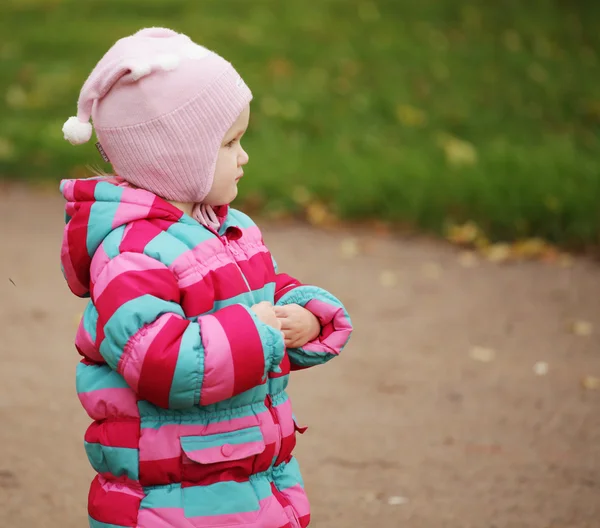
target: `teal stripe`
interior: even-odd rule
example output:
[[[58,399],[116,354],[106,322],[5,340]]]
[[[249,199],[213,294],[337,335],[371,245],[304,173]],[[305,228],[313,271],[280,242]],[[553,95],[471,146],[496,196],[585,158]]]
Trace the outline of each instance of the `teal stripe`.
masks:
[[[269,478],[267,477],[267,473],[259,473],[250,477],[250,482],[253,484],[255,492],[258,497],[260,501],[264,500],[272,495],[272,492]]]
[[[85,449],[90,463],[95,470],[100,473],[109,472],[118,477],[124,475],[133,480],[138,480],[139,454],[138,449],[115,447],[109,447],[96,443],[92,443],[84,442]]]
[[[103,523],[92,518],[92,517],[88,516],[89,523],[89,527],[92,528],[128,528],[122,525],[118,525]]]
[[[144,254],[145,254],[161,262],[167,266],[169,266],[181,255],[190,250],[187,246],[164,230],[157,235],[148,243],[144,249]]]
[[[75,381],[78,394],[84,392],[90,392],[103,389],[125,389],[129,387],[121,375],[118,374],[107,365],[86,365],[80,362],[77,366]]]
[[[216,238],[214,234],[197,223],[195,229],[186,224],[178,222],[173,224],[168,228],[167,232],[186,245],[188,250],[194,248],[205,241]]]
[[[107,235],[102,244],[104,250],[107,255],[110,259],[115,258],[120,252],[120,245],[122,241],[126,225],[122,225],[111,232]]]
[[[275,283],[268,283],[262,288],[246,292],[243,293],[225,300],[219,300],[215,302],[212,310],[207,313],[212,313],[223,308],[237,304],[241,304],[250,307],[260,302],[265,300],[273,302],[275,289]]]
[[[145,325],[152,323],[164,314],[173,313],[184,317],[184,312],[179,304],[163,300],[151,295],[143,295],[125,303],[118,308],[106,324],[104,329],[105,337],[100,346],[100,352],[111,368],[116,369],[125,346],[131,337]]]
[[[251,512],[260,510],[258,498],[253,486],[250,482],[220,482],[206,486],[197,486],[182,488],[183,505],[186,517],[198,517]]]
[[[111,202],[95,201],[91,208],[88,224],[86,244],[89,255],[93,255],[100,244],[104,239],[112,230],[112,222],[120,203]]]
[[[241,430],[224,433],[214,434],[203,436],[182,436],[180,440],[183,450],[187,452],[200,450],[223,446],[225,444],[231,444],[236,445],[254,442],[260,442],[264,440],[259,426],[255,426]]]
[[[278,468],[275,469],[276,475],[275,479],[277,486],[280,490],[284,490],[300,484],[303,489],[304,485],[298,462],[293,456],[288,463],[282,465],[282,472],[277,472]]]
[[[96,201],[105,202],[111,202],[119,204],[122,200],[122,196],[124,191],[124,187],[120,187],[108,182],[104,181],[99,181],[96,185],[94,189],[94,197]]]
[[[97,390],[115,388],[129,388],[123,377],[113,370],[107,365],[87,365],[79,363],[76,370],[76,389],[78,393],[91,392]]]
[[[144,488],[145,497],[141,500],[140,509],[176,508],[183,508],[181,484],[172,484],[172,485]]]
[[[204,351],[201,340],[198,324],[190,324],[183,334],[179,352],[170,390],[169,399],[169,407],[173,409],[183,409],[191,407],[199,403],[200,397],[200,390],[202,374],[204,366]]]
[[[280,377],[269,379],[269,392],[274,395],[277,395],[285,391],[288,385],[289,379],[289,375]]]
[[[98,314],[97,310],[95,306],[92,302],[89,302],[86,307],[84,311],[83,318],[83,325],[85,330],[90,334],[92,341],[96,341],[96,331],[98,318]]]
[[[230,208],[228,216],[226,221],[223,227],[226,229],[227,227],[236,226],[243,229],[255,226],[256,225],[249,216],[242,212],[236,209]]]

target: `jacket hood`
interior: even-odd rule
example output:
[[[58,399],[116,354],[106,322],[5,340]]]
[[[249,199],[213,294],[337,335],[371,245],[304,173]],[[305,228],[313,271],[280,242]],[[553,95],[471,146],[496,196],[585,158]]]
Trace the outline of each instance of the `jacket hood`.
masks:
[[[184,213],[163,199],[148,191],[131,187],[124,181],[115,177],[100,177],[87,179],[68,179],[61,182],[60,189],[67,202],[65,209],[65,225],[61,250],[61,264],[64,276],[72,292],[79,297],[90,297],[90,267],[94,254],[107,236],[114,230],[133,221],[145,219],[164,222],[168,225],[180,221]],[[194,221],[186,216],[190,223]]]

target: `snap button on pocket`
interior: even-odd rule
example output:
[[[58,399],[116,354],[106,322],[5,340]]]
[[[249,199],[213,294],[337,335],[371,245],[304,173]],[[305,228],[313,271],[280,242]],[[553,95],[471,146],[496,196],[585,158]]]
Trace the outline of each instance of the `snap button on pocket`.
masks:
[[[221,452],[223,456],[228,457],[233,453],[233,447],[229,444],[224,444],[221,448]]]

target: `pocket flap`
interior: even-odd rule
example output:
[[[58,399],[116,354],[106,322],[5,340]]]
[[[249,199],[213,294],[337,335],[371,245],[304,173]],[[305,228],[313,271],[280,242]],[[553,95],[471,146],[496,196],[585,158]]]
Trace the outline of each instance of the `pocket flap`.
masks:
[[[265,445],[263,436],[259,426],[255,426],[245,429],[224,433],[201,436],[185,436],[180,438],[181,447],[189,459],[200,464],[209,464],[223,462],[231,460],[238,460],[262,453],[265,449]]]

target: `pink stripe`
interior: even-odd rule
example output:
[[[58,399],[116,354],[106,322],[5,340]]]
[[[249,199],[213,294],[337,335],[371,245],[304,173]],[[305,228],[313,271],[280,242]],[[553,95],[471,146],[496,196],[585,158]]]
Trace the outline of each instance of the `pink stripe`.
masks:
[[[138,528],[171,528],[175,526],[185,526],[201,528],[213,528],[227,526],[285,526],[289,521],[283,509],[272,495],[260,501],[260,512],[257,518],[257,511],[250,512],[186,518],[183,508],[168,508],[140,509],[138,519]]]
[[[104,244],[101,244],[96,251],[92,259],[90,267],[90,275],[92,282],[94,282],[106,264],[110,261],[110,257],[106,253],[104,248]]]
[[[70,287],[74,294],[80,296],[88,292],[88,288],[80,282],[74,269],[69,248],[67,233],[70,227],[68,223],[65,227],[61,248],[61,262],[63,266],[65,277]]]
[[[213,446],[208,448],[189,451],[183,450],[188,458],[184,459],[184,463],[189,464],[197,463],[206,464],[216,463],[231,460],[237,460],[264,452],[265,446],[264,441],[254,441],[240,444],[227,444],[231,447],[224,448],[224,445]],[[224,451],[224,449],[229,449],[229,451]]]
[[[142,428],[139,445],[139,453],[140,461],[155,461],[177,457],[181,455],[180,437],[189,436],[200,436],[230,432],[260,425],[266,445],[273,442],[277,433],[273,427],[272,420],[267,410],[257,415],[235,418],[217,422],[213,422],[206,425],[192,425],[176,424],[163,425],[159,429],[147,428]]]
[[[222,259],[214,259],[215,254],[223,252],[224,242],[220,239],[215,237],[207,240],[199,244],[191,250],[180,255],[169,267],[177,276],[181,275],[185,275],[185,271],[189,270],[189,265],[190,261],[198,265],[203,276],[211,272],[222,268],[224,264]],[[260,241],[260,230],[256,227],[250,227],[252,228],[242,229],[242,237],[239,242],[234,241],[230,243],[234,251],[238,253],[236,260],[249,260],[253,256],[260,253],[267,253],[268,251],[264,245]],[[198,280],[197,275],[193,274],[180,282],[180,287],[186,287]],[[243,254],[239,255],[241,249],[243,250]],[[225,264],[229,264],[232,261],[226,261]]]
[[[322,326],[332,325],[334,331],[325,338],[321,337],[314,341],[302,347],[304,350],[313,352],[338,354],[348,340],[352,327],[342,308],[331,305],[317,299],[313,299],[306,304],[306,308],[319,318]]]
[[[142,271],[161,269],[165,269],[164,264],[144,254],[132,253],[117,255],[104,270],[94,283],[93,295],[94,299],[99,299],[106,287],[117,277],[127,272],[133,271],[137,272]]]
[[[285,402],[275,407],[278,415],[281,429],[281,436],[286,437],[291,435],[295,433],[294,423],[292,417],[292,409],[291,400],[288,398]]]
[[[75,339],[75,343],[76,347],[81,354],[93,361],[104,363],[104,359],[97,348],[91,336],[84,326],[84,318],[82,317],[78,327]]]
[[[132,337],[125,347],[117,366],[117,372],[122,375],[135,392],[137,392],[142,368],[146,355],[153,341],[159,333],[168,322],[171,317],[177,317],[172,314],[162,316],[152,324],[143,328]]]
[[[154,202],[154,196],[149,193],[140,192],[134,188],[125,187],[122,194],[121,201],[114,217],[112,225],[113,229],[119,226],[127,223],[136,218],[142,218],[147,216]]]
[[[290,502],[295,510],[298,517],[303,517],[310,514],[310,505],[305,491],[298,483],[297,485],[280,491]]]
[[[235,376],[232,352],[228,338],[219,320],[211,315],[199,318],[201,338],[204,349],[204,371],[200,399],[200,404],[205,405],[224,400],[233,395]]]
[[[140,483],[124,477],[122,481],[110,481],[99,475],[98,480],[100,486],[106,493],[116,492],[137,497],[143,499],[145,494]]]
[[[83,406],[90,417],[95,420],[103,420],[110,416],[119,416],[139,418],[139,411],[137,405],[137,398],[134,392],[128,388],[108,388],[87,392],[79,393],[78,396]]]

